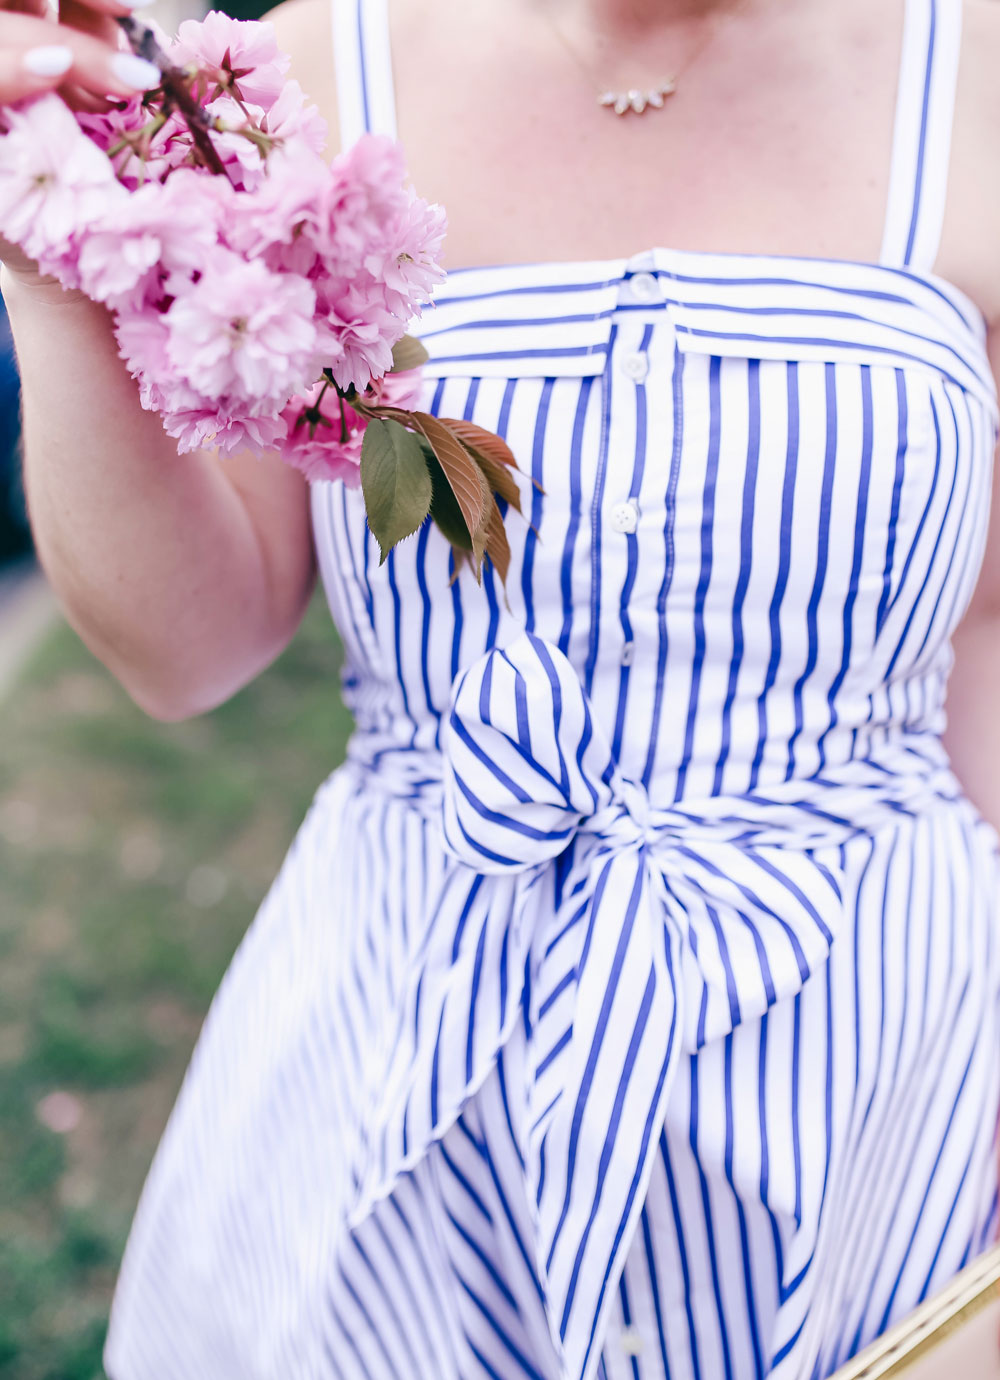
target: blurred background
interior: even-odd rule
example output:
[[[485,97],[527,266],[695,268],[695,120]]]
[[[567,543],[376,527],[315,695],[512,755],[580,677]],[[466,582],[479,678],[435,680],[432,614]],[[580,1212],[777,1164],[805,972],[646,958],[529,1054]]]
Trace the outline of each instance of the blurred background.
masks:
[[[315,602],[292,646],[270,671],[219,711],[189,723],[163,726],[143,716],[61,620],[32,557],[20,479],[17,382],[6,315],[0,310],[0,1380],[102,1380],[101,1353],[112,1286],[138,1193],[214,989],[275,872],[319,782],[341,759],[350,724],[339,698],[337,643],[326,610]],[[168,31],[200,10],[188,0],[160,0],[153,14]],[[268,5],[241,0],[225,7],[239,18],[253,18]]]

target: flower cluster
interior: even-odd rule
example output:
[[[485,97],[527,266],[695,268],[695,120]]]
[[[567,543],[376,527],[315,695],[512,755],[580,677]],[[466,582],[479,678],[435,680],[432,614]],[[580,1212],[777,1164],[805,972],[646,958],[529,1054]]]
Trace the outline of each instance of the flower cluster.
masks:
[[[16,243],[65,286],[79,289],[113,311],[118,343],[146,407],[157,411],[180,449],[275,450],[311,477],[340,477],[357,484],[365,416],[349,407],[350,396],[401,409],[413,403],[413,380],[392,376],[394,348],[442,275],[437,263],[444,231],[444,215],[408,188],[400,148],[388,139],[369,136],[330,163],[322,157],[326,126],[287,71],[270,24],[239,22],[213,11],[205,20],[182,23],[176,40],[164,45],[164,86],[98,115],[73,113],[53,94],[1,113],[6,131],[0,139],[0,235]]]

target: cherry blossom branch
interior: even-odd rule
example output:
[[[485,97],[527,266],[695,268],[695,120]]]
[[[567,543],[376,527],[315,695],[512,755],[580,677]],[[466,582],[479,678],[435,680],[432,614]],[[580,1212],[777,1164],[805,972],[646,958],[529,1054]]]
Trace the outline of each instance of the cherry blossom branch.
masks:
[[[439,282],[444,213],[414,195],[406,181],[402,150],[388,139],[369,134],[329,164],[323,156],[327,127],[298,84],[285,78],[289,63],[268,23],[240,22],[216,11],[182,23],[175,41],[128,15],[118,22],[134,54],[155,67],[157,86],[98,112],[72,112],[55,93],[0,112],[0,235],[20,245],[47,273],[112,310],[119,351],[138,385],[142,406],[159,413],[180,454],[205,448],[278,454],[312,480],[337,480],[362,489],[369,525],[384,555],[429,518],[452,544],[456,572],[468,562],[479,579],[485,557],[504,580],[510,555],[498,502],[519,509],[513,457],[503,441],[467,422],[443,420],[420,410],[422,346],[402,334]]]
[[[122,16],[117,21],[135,54],[152,63],[159,69],[163,77],[161,88],[164,94],[164,112],[168,114],[171,108],[177,109],[185,120],[193,142],[206,167],[214,174],[228,177],[228,173],[211,140],[209,131],[213,126],[212,120],[190,93],[188,75],[172,64],[157,42],[153,30],[130,16]]]

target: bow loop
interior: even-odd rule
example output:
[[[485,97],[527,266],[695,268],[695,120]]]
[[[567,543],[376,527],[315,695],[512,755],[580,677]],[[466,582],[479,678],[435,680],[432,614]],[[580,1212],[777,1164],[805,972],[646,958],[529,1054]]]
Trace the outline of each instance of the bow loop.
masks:
[[[492,649],[459,677],[454,688],[444,744],[444,825],[446,842],[455,856],[480,873],[516,872],[554,858],[563,851],[582,820],[604,814],[621,796],[621,783],[607,737],[595,723],[581,681],[564,655],[555,646],[525,631],[504,649]]]

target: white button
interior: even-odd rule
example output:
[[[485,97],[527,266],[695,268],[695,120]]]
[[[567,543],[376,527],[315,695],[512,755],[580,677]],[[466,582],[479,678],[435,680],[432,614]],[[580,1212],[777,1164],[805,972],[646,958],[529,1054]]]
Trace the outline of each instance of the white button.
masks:
[[[645,352],[634,352],[624,355],[621,361],[622,371],[631,379],[640,382],[646,378],[649,368],[648,358]]]
[[[631,1326],[624,1329],[620,1335],[620,1346],[625,1355],[637,1356],[642,1353],[643,1345],[641,1336],[637,1328]]]
[[[629,289],[633,298],[639,301],[648,302],[660,301],[662,296],[657,278],[653,275],[648,273],[637,273],[628,280]]]
[[[615,504],[610,513],[611,525],[616,532],[627,534],[631,534],[636,531],[638,523],[638,503],[634,500],[629,500]]]
[[[626,667],[631,666],[634,660],[635,644],[630,641],[623,645],[621,656],[621,664]]]

